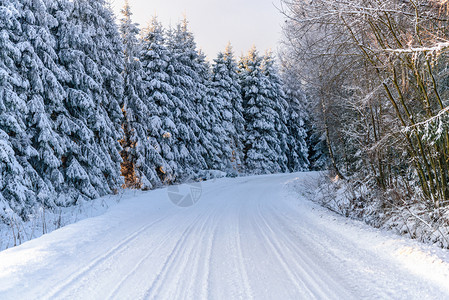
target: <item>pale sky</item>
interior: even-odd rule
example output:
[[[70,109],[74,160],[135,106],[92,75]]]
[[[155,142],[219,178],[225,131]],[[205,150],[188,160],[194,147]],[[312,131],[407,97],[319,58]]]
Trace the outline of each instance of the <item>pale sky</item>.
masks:
[[[186,15],[190,26],[190,30],[194,33],[197,46],[205,52],[209,59],[214,59],[219,51],[223,51],[230,40],[237,58],[248,51],[254,44],[262,55],[268,48],[276,52],[281,35],[281,26],[284,19],[277,9],[280,5],[280,0],[129,0],[134,22],[139,23],[141,28],[146,27],[153,16],[157,15],[160,21],[166,26],[170,25],[174,26]],[[124,4],[125,0],[110,0],[119,19],[120,11]]]

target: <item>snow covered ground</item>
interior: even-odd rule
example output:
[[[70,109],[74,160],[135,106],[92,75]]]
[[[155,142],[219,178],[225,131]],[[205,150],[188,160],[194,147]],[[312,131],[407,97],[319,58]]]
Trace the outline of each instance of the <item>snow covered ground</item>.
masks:
[[[315,173],[304,173],[231,179],[227,178],[202,183],[201,187],[184,185],[179,191],[165,189],[129,194],[102,215],[67,226],[17,247],[0,252],[0,299],[260,299],[380,299],[449,299],[449,252],[376,230],[361,223],[338,216],[301,197],[296,188],[298,181],[304,182],[314,177]],[[173,204],[173,194],[183,195],[191,190],[194,199],[201,196],[195,205],[185,208]]]
[[[122,198],[134,197],[134,191],[122,191],[122,194],[115,196],[107,196],[97,199],[83,202],[71,207],[62,207],[52,210],[48,210],[41,208],[35,208],[32,214],[29,215],[29,221],[23,221],[10,216],[10,225],[0,223],[0,251],[19,245],[27,241],[37,238],[67,225],[72,224],[85,219],[95,217],[104,214],[109,208],[118,204]]]

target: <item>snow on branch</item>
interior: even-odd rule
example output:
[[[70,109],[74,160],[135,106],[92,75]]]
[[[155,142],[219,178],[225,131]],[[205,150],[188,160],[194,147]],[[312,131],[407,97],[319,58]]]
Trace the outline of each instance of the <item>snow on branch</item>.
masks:
[[[449,42],[445,42],[441,43],[437,43],[435,46],[431,47],[413,47],[405,49],[385,49],[382,51],[386,51],[394,53],[412,53],[431,52],[441,52],[446,49],[449,48]]]
[[[407,126],[404,130],[403,128],[403,132],[408,132],[412,129],[419,127],[424,126],[438,119],[445,113],[449,112],[449,106],[448,106],[443,109],[436,115],[426,120],[415,124],[410,126]]]

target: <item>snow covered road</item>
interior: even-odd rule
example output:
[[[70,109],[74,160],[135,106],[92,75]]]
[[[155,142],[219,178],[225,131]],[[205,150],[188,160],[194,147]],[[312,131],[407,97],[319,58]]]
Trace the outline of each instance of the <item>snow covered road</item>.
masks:
[[[449,299],[449,256],[447,251],[409,241],[338,216],[300,197],[293,190],[293,181],[303,181],[317,175],[306,173],[218,180],[202,183],[202,197],[196,205],[186,208],[177,207],[169,199],[166,189],[126,194],[120,203],[101,216],[85,220],[14,248],[0,252],[0,299],[315,299],[380,299]]]

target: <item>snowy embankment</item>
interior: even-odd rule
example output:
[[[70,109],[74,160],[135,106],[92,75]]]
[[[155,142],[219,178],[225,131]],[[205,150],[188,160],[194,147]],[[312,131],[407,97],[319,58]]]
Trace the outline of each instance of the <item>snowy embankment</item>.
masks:
[[[70,224],[78,222],[85,219],[95,217],[103,214],[111,207],[119,203],[123,197],[127,198],[132,197],[135,193],[131,191],[126,191],[118,196],[107,196],[93,200],[80,202],[75,206],[65,207],[61,207],[50,210],[36,207],[31,214],[28,215],[29,220],[25,221],[16,218],[11,215],[9,219],[9,224],[0,223],[0,251],[20,245],[25,242],[34,239]]]
[[[215,180],[196,185],[126,195],[118,204],[110,208],[105,214],[70,225],[17,247],[0,252],[0,299],[178,299],[182,298],[195,299],[304,299],[319,298],[342,299],[365,298],[440,299],[449,298],[449,252],[376,230],[361,223],[341,217],[305,199],[298,188],[298,183],[316,179],[317,173],[305,173]],[[196,204],[186,208],[173,205],[189,193]]]

